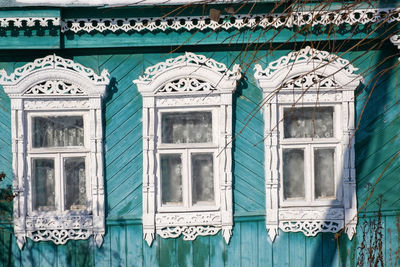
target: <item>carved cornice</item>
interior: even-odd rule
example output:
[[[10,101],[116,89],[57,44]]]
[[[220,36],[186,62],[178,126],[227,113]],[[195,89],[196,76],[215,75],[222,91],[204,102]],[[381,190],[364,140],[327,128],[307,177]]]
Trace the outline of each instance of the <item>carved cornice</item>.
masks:
[[[81,32],[115,32],[117,31],[130,32],[179,30],[184,29],[189,31],[194,30],[212,30],[225,29],[223,30],[248,28],[252,29],[258,27],[263,29],[272,28],[288,27],[310,25],[314,26],[334,24],[338,25],[345,24],[351,25],[373,23],[384,21],[388,23],[396,22],[400,21],[400,16],[398,15],[400,8],[382,8],[378,9],[353,9],[349,10],[345,9],[336,10],[306,11],[294,12],[289,15],[284,13],[264,14],[239,14],[222,16],[218,22],[212,20],[207,16],[182,16],[155,18],[151,17],[137,18],[94,18],[90,19],[82,18],[63,19],[61,29],[64,32],[72,32],[76,33]]]
[[[15,85],[21,80],[28,76],[43,70],[48,70],[69,71],[75,73],[79,75],[87,78],[93,83],[97,85],[104,85],[108,84],[109,80],[109,75],[108,71],[104,69],[101,74],[102,75],[97,75],[93,70],[73,61],[74,60],[67,59],[54,55],[50,55],[43,58],[36,59],[36,60],[21,67],[15,69],[14,72],[9,75],[7,73],[4,69],[0,69],[0,84],[4,86],[5,85]]]

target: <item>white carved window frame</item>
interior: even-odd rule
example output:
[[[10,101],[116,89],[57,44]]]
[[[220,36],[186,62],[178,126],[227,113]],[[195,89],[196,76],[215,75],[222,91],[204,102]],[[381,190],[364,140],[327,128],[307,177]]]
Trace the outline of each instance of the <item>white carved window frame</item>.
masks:
[[[307,236],[314,236],[320,232],[337,232],[345,226],[345,231],[351,240],[356,231],[357,213],[356,186],[354,160],[354,123],[355,119],[354,106],[354,91],[362,81],[362,77],[354,73],[357,69],[352,66],[349,61],[327,52],[307,47],[296,52],[292,52],[269,64],[264,71],[260,65],[255,66],[255,77],[259,86],[263,91],[264,102],[263,107],[265,127],[264,134],[266,193],[266,227],[272,242],[278,233],[278,228],[285,232],[302,232]],[[335,167],[336,200],[331,202],[317,201],[290,201],[290,203],[283,201],[282,168],[283,112],[282,107],[289,107],[300,108],[307,107],[328,106],[334,107],[334,127],[335,137],[331,141],[336,148],[335,153],[336,161]]]
[[[5,70],[0,70],[0,83],[11,100],[11,124],[13,167],[13,190],[16,195],[14,202],[13,216],[14,230],[19,248],[22,249],[27,237],[35,241],[52,241],[56,244],[64,244],[69,240],[75,240],[86,239],[93,235],[97,245],[101,246],[105,232],[104,209],[104,195],[102,125],[102,97],[104,96],[106,87],[109,82],[108,72],[104,69],[100,76],[95,74],[93,70],[71,60],[56,56],[50,55],[16,69],[8,76]],[[87,209],[79,211],[52,211],[40,212],[32,210],[31,191],[31,157],[44,157],[36,152],[42,149],[31,149],[31,116],[45,115],[70,116],[72,115],[83,115],[84,127],[84,147],[78,148],[68,147],[70,155],[85,157],[86,192],[89,204]],[[60,182],[55,190],[60,190]],[[50,153],[51,149],[45,150]]]
[[[134,81],[143,98],[143,236],[150,247],[156,233],[165,238],[175,238],[183,234],[183,240],[194,240],[197,236],[214,235],[221,230],[225,241],[229,242],[232,232],[233,221],[232,198],[232,143],[232,95],[241,76],[239,65],[234,65],[232,71],[227,68],[225,64],[217,62],[202,55],[197,55],[193,53],[186,53],[184,55],[169,59],[146,69],[143,75]],[[212,111],[213,135],[217,138],[216,147],[211,149],[217,151],[217,156],[214,155],[214,170],[218,170],[218,174],[214,177],[216,205],[202,208],[170,209],[160,209],[160,189],[157,185],[159,180],[159,167],[157,155],[160,137],[160,112],[169,111],[203,111],[205,110]],[[196,143],[191,148],[196,149]]]

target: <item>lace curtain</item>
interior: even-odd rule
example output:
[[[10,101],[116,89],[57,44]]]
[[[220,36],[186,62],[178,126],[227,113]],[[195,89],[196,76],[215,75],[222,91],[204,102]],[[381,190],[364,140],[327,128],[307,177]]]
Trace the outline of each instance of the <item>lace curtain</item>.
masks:
[[[286,108],[284,110],[284,138],[330,138],[334,137],[333,124],[333,107],[303,107],[299,108],[292,108],[294,109]]]
[[[183,199],[182,188],[182,163],[180,154],[162,154],[161,157],[161,173],[162,195],[162,204],[182,204]]]
[[[65,190],[65,210],[74,210],[85,209],[87,200],[86,195],[86,186],[85,163],[85,158],[81,157],[73,157],[69,158],[65,158],[64,161]]]
[[[214,195],[213,172],[213,154],[205,153],[200,153],[196,154],[192,154],[192,201],[194,205],[200,202],[210,202],[214,201]]]
[[[212,142],[212,116],[211,112],[189,112],[185,113],[166,113],[162,114],[162,143],[172,143],[176,144],[183,143],[208,143]]]
[[[52,211],[56,209],[55,204],[55,182],[54,163],[54,159],[46,158],[42,158],[38,159],[34,159],[33,162],[33,209],[40,211]]]
[[[334,169],[334,149],[314,149],[314,156],[315,188],[315,198],[326,198],[335,196]]]
[[[304,149],[283,149],[283,187],[284,199],[295,198],[305,198],[304,172]]]
[[[49,117],[34,117],[33,122],[33,127],[34,131],[33,136],[33,148],[55,147],[76,146],[84,146],[83,116],[51,116]]]

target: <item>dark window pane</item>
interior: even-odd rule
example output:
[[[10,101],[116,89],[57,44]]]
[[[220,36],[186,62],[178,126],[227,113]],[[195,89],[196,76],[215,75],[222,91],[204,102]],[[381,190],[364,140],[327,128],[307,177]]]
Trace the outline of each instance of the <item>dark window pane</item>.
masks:
[[[212,142],[212,112],[188,112],[186,113],[166,113],[162,114],[162,143],[207,143]]]
[[[55,204],[55,178],[54,159],[50,158],[42,158],[38,159],[33,159],[32,173],[33,173],[32,195],[33,201],[33,209],[40,211],[52,211],[56,209]]]
[[[335,149],[314,149],[314,160],[315,182],[315,198],[327,198],[335,196],[335,190],[334,167],[334,155]]]
[[[182,192],[182,163],[180,154],[164,154],[160,156],[161,158],[161,179],[162,189],[161,187],[162,195],[162,204],[182,204],[183,197]]]
[[[85,209],[87,200],[86,195],[86,186],[85,163],[85,157],[73,157],[69,158],[64,158],[64,166],[65,188],[65,210],[78,210]]]
[[[294,198],[305,198],[304,171],[304,149],[283,149],[283,175],[284,197],[285,199]]]
[[[300,108],[292,108],[294,109],[286,108],[284,110],[284,138],[330,138],[334,137],[333,124],[333,107],[304,107]]]
[[[84,146],[84,143],[83,116],[52,116],[48,117],[33,117],[33,148],[50,147],[80,146]]]
[[[192,198],[193,204],[197,204],[199,202],[214,202],[214,190],[213,167],[213,154],[207,153],[200,153],[198,154],[192,154],[191,158],[192,170]]]

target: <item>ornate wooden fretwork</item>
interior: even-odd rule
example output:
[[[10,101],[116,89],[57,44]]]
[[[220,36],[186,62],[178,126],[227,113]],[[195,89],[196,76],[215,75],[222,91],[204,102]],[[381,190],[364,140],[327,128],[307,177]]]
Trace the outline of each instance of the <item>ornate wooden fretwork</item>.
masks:
[[[320,10],[292,12],[290,15],[285,13],[263,14],[237,14],[222,16],[218,22],[212,20],[206,16],[182,16],[157,18],[153,17],[119,18],[73,18],[63,20],[61,28],[63,32],[115,32],[119,31],[126,32],[130,32],[180,30],[213,30],[224,29],[222,30],[250,28],[251,29],[258,27],[263,29],[272,28],[288,27],[310,25],[325,25],[334,24],[338,25],[345,24],[351,25],[373,23],[384,21],[388,23],[396,22],[400,21],[399,8],[359,9]]]
[[[231,235],[233,223],[232,204],[232,178],[231,163],[232,117],[232,95],[241,76],[239,65],[234,65],[231,71],[223,64],[204,56],[186,52],[184,55],[166,60],[146,69],[143,75],[138,79],[134,81],[143,97],[143,232],[144,238],[150,246],[156,233],[165,238],[173,238],[183,235],[185,240],[194,240],[197,236],[214,235],[222,230],[222,234],[228,244]],[[198,107],[212,109],[219,115],[212,118],[219,127],[217,140],[219,140],[217,146],[220,153],[215,164],[219,166],[218,182],[218,194],[217,204],[211,208],[199,211],[188,209],[184,211],[165,211],[160,210],[156,200],[160,198],[157,192],[156,187],[157,180],[156,173],[156,166],[161,166],[157,161],[157,134],[157,112],[161,107],[169,110],[190,108],[192,111]]]
[[[11,99],[11,119],[13,163],[13,191],[17,194],[14,200],[14,211],[13,215],[14,229],[18,246],[22,249],[27,237],[35,241],[52,241],[56,244],[64,244],[69,240],[86,239],[93,235],[97,245],[101,246],[105,232],[104,209],[104,183],[103,179],[102,130],[101,99],[105,93],[106,86],[109,81],[108,73],[105,69],[100,76],[95,74],[93,70],[85,67],[78,63],[53,55],[38,59],[19,68],[8,76],[5,70],[0,70],[0,83]],[[87,179],[90,179],[91,188],[85,188],[90,193],[91,204],[86,208],[92,212],[82,211],[65,211],[61,214],[57,211],[32,213],[29,190],[31,181],[30,176],[27,172],[28,160],[28,124],[27,116],[33,112],[47,112],[67,114],[72,110],[86,114],[88,119],[84,122],[89,124],[90,133],[86,133],[89,137],[88,152]]]
[[[307,47],[299,51],[290,53],[269,64],[265,70],[260,65],[256,65],[254,75],[263,91],[263,96],[266,101],[263,107],[264,113],[265,129],[264,133],[265,143],[266,207],[266,227],[272,241],[278,233],[278,228],[287,232],[302,232],[308,236],[313,236],[320,232],[337,232],[344,227],[348,237],[352,238],[356,230],[357,218],[356,187],[354,160],[354,91],[361,81],[361,76],[354,74],[357,69],[347,60],[326,52]],[[292,106],[296,104],[313,106],[323,104],[340,106],[341,113],[337,114],[340,123],[337,123],[340,135],[337,139],[339,143],[340,158],[342,162],[338,165],[337,171],[341,174],[339,184],[338,194],[343,195],[334,206],[322,205],[316,202],[310,206],[305,206],[300,203],[296,203],[290,207],[284,206],[281,192],[282,188],[281,182],[282,174],[279,170],[283,160],[279,159],[281,134],[278,125],[282,119],[279,106],[284,105]]]

